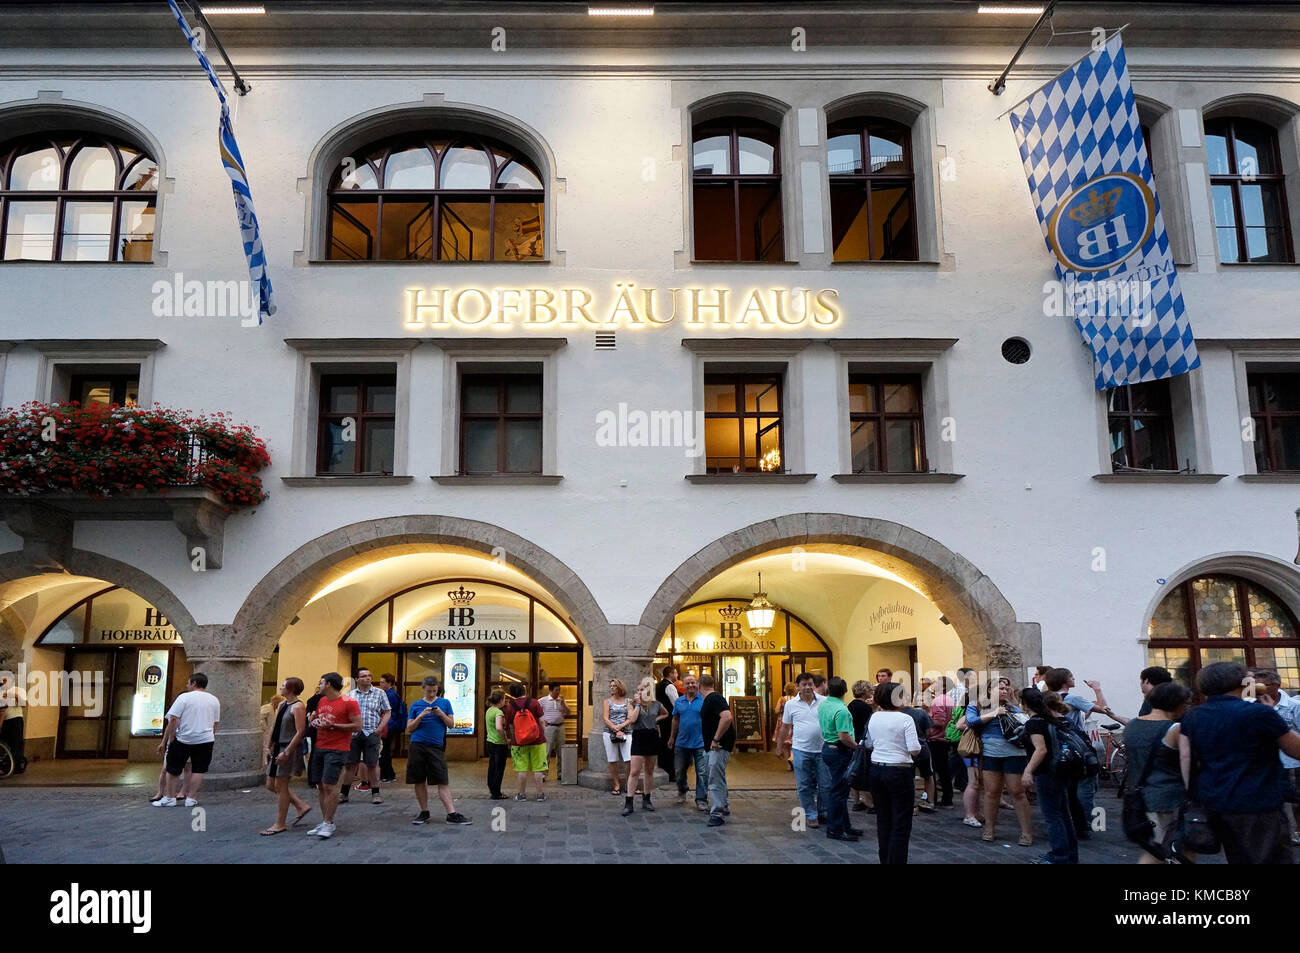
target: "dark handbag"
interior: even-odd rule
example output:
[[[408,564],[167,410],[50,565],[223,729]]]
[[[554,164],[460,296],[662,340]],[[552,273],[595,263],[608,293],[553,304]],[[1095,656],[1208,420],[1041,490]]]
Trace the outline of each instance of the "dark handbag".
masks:
[[[1191,783],[1187,800],[1181,808],[1177,824],[1178,834],[1174,846],[1175,852],[1180,853],[1188,851],[1203,855],[1218,854],[1222,848],[1219,838],[1212,825],[1209,812],[1191,793],[1195,788],[1197,778],[1200,772],[1200,763],[1193,750],[1191,773]]]
[[[1004,713],[998,716],[998,724],[1004,739],[1014,745],[1021,747],[1026,746],[1024,737],[1025,725],[1011,713]]]
[[[872,749],[860,743],[854,751],[845,773],[845,778],[849,787],[859,791],[869,790],[870,784],[871,758]]]
[[[1152,769],[1157,754],[1163,741],[1164,734],[1159,734],[1148,754],[1148,758],[1137,784],[1125,793],[1122,805],[1122,824],[1125,835],[1129,840],[1146,849],[1152,842],[1155,831],[1155,825],[1149,817],[1143,791]]]

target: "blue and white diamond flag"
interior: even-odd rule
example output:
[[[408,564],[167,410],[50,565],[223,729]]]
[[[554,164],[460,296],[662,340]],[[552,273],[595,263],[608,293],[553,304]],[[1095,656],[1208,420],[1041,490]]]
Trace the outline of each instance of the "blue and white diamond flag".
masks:
[[[1125,53],[1119,34],[1012,109],[1010,115],[1040,224],[1064,289],[1063,297],[1081,334],[1094,353],[1097,390],[1177,376],[1200,366],[1173,262],[1127,70]]]
[[[251,282],[258,290],[258,325],[264,316],[274,315],[276,310],[257,218],[254,209],[243,160],[234,135],[226,93],[222,84],[174,0],[167,1],[182,31],[217,93],[220,102],[219,147],[222,163],[231,180],[234,199],[244,250],[248,263]]]

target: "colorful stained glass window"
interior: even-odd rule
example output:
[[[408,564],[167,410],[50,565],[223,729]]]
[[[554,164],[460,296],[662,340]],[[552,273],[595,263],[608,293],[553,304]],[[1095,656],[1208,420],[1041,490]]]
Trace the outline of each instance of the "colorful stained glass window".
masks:
[[[1159,605],[1152,617],[1149,627],[1148,636],[1153,639],[1184,639],[1190,637],[1187,628],[1186,601],[1183,587],[1179,586],[1172,591]]]
[[[1242,633],[1236,586],[1233,580],[1220,577],[1206,577],[1192,581],[1193,604],[1196,618],[1197,636],[1202,639],[1219,638],[1242,638]]]
[[[1253,586],[1247,586],[1251,632],[1253,638],[1268,638],[1297,639],[1297,633],[1286,610],[1268,594]]]

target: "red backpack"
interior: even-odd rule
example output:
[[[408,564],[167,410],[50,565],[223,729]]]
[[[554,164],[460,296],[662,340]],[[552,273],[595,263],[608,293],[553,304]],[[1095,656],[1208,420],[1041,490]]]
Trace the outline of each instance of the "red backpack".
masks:
[[[514,741],[515,746],[525,746],[543,743],[544,735],[538,721],[532,712],[530,704],[531,699],[525,697],[511,702],[516,706],[512,726]],[[523,702],[523,708],[517,706],[519,702]]]

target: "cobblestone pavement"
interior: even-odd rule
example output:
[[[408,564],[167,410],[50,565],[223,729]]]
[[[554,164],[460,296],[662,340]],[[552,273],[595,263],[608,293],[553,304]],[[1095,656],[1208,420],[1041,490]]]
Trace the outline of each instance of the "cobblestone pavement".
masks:
[[[877,863],[874,816],[859,812],[850,816],[866,835],[856,844],[829,841],[821,831],[792,831],[793,796],[784,792],[734,792],[727,825],[710,830],[691,800],[678,804],[674,790],[656,798],[656,812],[621,815],[623,799],[585,789],[548,786],[547,802],[489,801],[485,795],[457,796],[457,808],[475,821],[470,827],[444,825],[440,807],[433,798],[434,823],[419,828],[408,823],[417,811],[412,790],[399,783],[383,786],[384,804],[375,806],[359,792],[337,813],[338,834],[326,841],[304,833],[320,819],[317,801],[303,826],[270,838],[256,834],[273,821],[272,795],[264,790],[214,792],[203,797],[201,813],[183,807],[154,809],[147,801],[152,788],[0,789],[0,849],[9,863],[232,863],[333,861],[595,863],[668,862],[698,858],[731,863]],[[1046,837],[1035,810],[1035,847],[1020,847],[1013,813],[1001,811],[998,842],[982,843],[980,830],[963,827],[959,808],[916,817],[909,856],[912,863],[1028,863],[1046,851]],[[1081,845],[1082,863],[1133,863],[1136,854],[1119,829],[1119,802],[1105,792],[1097,798],[1112,826]]]

